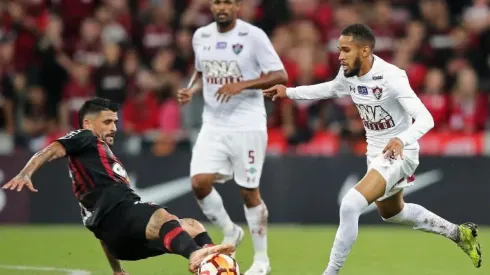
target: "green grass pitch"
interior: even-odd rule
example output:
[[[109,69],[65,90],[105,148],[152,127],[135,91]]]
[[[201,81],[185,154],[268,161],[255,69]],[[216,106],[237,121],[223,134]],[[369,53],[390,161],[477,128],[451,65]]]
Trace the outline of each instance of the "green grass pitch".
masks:
[[[361,226],[359,237],[341,273],[343,275],[463,275],[490,274],[490,267],[484,259],[481,269],[474,268],[470,260],[456,245],[442,237],[416,231],[401,227],[377,227]],[[56,270],[16,270],[5,268],[6,265],[14,266],[60,268],[85,270],[93,274],[112,274],[99,244],[90,232],[81,226],[0,226],[0,275],[24,275],[70,274],[69,272]],[[272,225],[269,232],[269,249],[273,275],[321,275],[328,261],[329,253],[336,229],[336,226],[288,226]],[[124,262],[123,267],[132,275],[171,275],[188,274],[186,260],[176,255],[167,255],[137,262]],[[236,254],[242,273],[250,266],[252,259],[252,242],[248,233]],[[485,249],[490,242],[490,228],[480,228],[480,238],[485,258]],[[221,234],[210,226],[211,236],[217,241],[221,241]]]

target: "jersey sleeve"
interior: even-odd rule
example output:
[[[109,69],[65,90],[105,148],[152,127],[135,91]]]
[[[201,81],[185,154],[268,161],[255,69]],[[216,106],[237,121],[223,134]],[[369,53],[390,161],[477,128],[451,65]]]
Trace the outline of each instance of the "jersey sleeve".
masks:
[[[56,140],[60,143],[65,147],[66,152],[67,156],[76,155],[85,150],[92,144],[97,143],[97,137],[89,130],[81,129],[70,132],[64,136]]]
[[[312,85],[300,86],[292,88],[287,88],[286,93],[288,98],[292,99],[301,100],[316,100],[329,98],[340,97],[350,94],[346,87],[345,83],[343,79],[342,70],[340,70],[334,80],[318,84]]]
[[[254,40],[256,56],[257,62],[262,72],[266,74],[270,72],[284,70],[284,66],[280,58],[274,48],[270,40],[266,34],[262,29],[258,28],[254,28]]]
[[[414,92],[409,83],[408,77],[404,71],[400,70],[390,77],[389,78],[388,87],[395,94],[396,99],[403,108],[415,121],[409,128],[397,136],[403,143],[405,147],[416,142],[432,128],[434,127],[434,121],[432,116],[425,106]]]
[[[194,62],[195,68],[198,72],[202,72],[202,69],[199,61],[198,54],[199,54],[198,50],[201,42],[200,41],[201,29],[199,29],[195,31],[195,32],[192,39],[192,45],[194,53]]]

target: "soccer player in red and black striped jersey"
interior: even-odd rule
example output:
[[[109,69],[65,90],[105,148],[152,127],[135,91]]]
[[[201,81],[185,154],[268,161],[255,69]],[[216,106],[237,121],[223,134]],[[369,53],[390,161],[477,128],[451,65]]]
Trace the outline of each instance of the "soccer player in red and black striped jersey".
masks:
[[[212,246],[212,241],[202,224],[192,219],[179,219],[156,204],[142,202],[139,196],[130,188],[128,176],[122,164],[109,148],[114,142],[116,130],[118,106],[107,99],[95,98],[85,102],[79,111],[79,122],[81,129],[70,132],[34,155],[20,173],[2,188],[20,192],[25,187],[33,192],[37,192],[31,181],[31,176],[44,164],[59,158],[68,157],[70,175],[73,181],[73,191],[80,204],[83,223],[101,242],[114,273],[118,275],[126,274],[118,260],[138,260],[168,253],[179,254],[189,259],[189,271],[195,272],[203,258],[213,253],[231,254],[235,248],[231,245],[222,245]]]

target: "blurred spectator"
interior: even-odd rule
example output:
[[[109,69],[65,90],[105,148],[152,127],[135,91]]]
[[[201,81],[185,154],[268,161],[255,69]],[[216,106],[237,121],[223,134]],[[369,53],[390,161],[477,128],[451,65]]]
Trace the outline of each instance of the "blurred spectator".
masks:
[[[126,97],[126,87],[127,81],[121,62],[121,50],[119,45],[115,44],[104,44],[104,53],[105,61],[101,67],[94,73],[96,89],[96,96],[109,99],[119,104],[123,104]]]
[[[190,4],[187,9],[182,16],[180,21],[180,25],[186,27],[194,28],[202,26],[210,23],[213,18],[209,8],[210,6],[210,1],[206,0],[186,0]]]
[[[79,128],[78,121],[78,110],[86,100],[94,96],[95,96],[95,87],[91,82],[89,65],[81,63],[73,63],[69,69],[70,75],[70,79],[64,88],[61,103],[59,109],[60,127],[66,131]]]
[[[58,61],[64,61],[69,63],[69,59],[63,55],[66,48],[66,45],[62,38],[63,24],[61,18],[53,14],[50,14],[45,33],[39,40],[37,47],[38,56],[41,62],[39,69],[39,81],[41,86],[47,91],[48,91],[47,98],[48,109],[51,117],[56,117],[56,110],[62,96],[62,92],[64,85],[67,80],[67,73],[63,65],[69,66],[69,64],[63,64]]]
[[[435,123],[434,129],[439,131],[448,129],[447,128],[449,105],[449,100],[447,95],[445,91],[445,79],[443,71],[439,69],[433,68],[427,74],[425,80],[425,85],[423,93],[419,96],[421,100],[427,108],[432,115]]]
[[[173,41],[173,31],[170,24],[172,16],[171,10],[165,9],[165,6],[157,6],[152,9],[151,14],[151,19],[149,23],[145,26],[142,39],[144,56],[147,62],[149,63],[151,59],[158,50],[158,49],[172,45]]]
[[[467,68],[458,72],[456,84],[452,93],[450,109],[449,126],[452,131],[465,133],[469,134],[484,130],[485,122],[488,116],[487,109],[488,101],[485,99],[488,97],[480,93],[477,80],[477,76],[474,70]]]
[[[48,123],[49,119],[46,102],[46,93],[41,87],[37,86],[30,86],[28,90],[26,99],[22,107],[23,111],[22,126],[22,132],[28,136],[33,137],[38,137],[44,135],[47,131]]]
[[[102,43],[121,43],[125,42],[129,39],[129,35],[127,30],[120,23],[116,21],[116,17],[107,6],[103,5],[96,10],[95,15],[96,20],[100,23],[101,27],[101,37]]]
[[[176,46],[176,55],[173,68],[182,75],[180,76],[184,76],[192,72],[194,64],[194,60],[193,59],[194,55],[192,47],[192,32],[188,29],[179,29],[176,34],[176,38],[175,42]]]
[[[80,26],[83,21],[87,18],[91,16],[94,9],[96,5],[97,0],[72,0],[68,1],[64,0],[55,0],[53,1],[56,11],[58,11],[65,25],[64,32],[64,37],[70,41],[76,40],[76,36],[80,31]]]
[[[100,67],[104,61],[102,46],[100,38],[100,23],[93,18],[88,18],[84,20],[81,26],[80,34],[80,39],[73,46],[73,60],[76,62],[85,64],[91,67],[91,69]]]
[[[144,134],[156,130],[158,127],[158,102],[155,94],[155,90],[157,86],[157,81],[154,75],[149,71],[141,71],[137,77],[137,83],[138,89],[136,90],[136,94],[130,96],[124,105],[123,110],[124,132],[129,135],[134,134]]]

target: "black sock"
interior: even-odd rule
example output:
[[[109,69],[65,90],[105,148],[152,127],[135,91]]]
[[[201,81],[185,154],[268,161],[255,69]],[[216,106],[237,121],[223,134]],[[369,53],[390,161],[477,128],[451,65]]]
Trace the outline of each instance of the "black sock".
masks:
[[[213,245],[213,242],[211,238],[207,232],[205,231],[195,236],[194,239],[195,243],[200,246],[203,247],[203,246],[208,244]]]
[[[199,249],[200,248],[186,231],[184,231],[179,222],[175,220],[171,220],[163,224],[160,230],[160,237],[166,249],[171,253],[180,255],[186,258],[190,257],[191,253]]]

